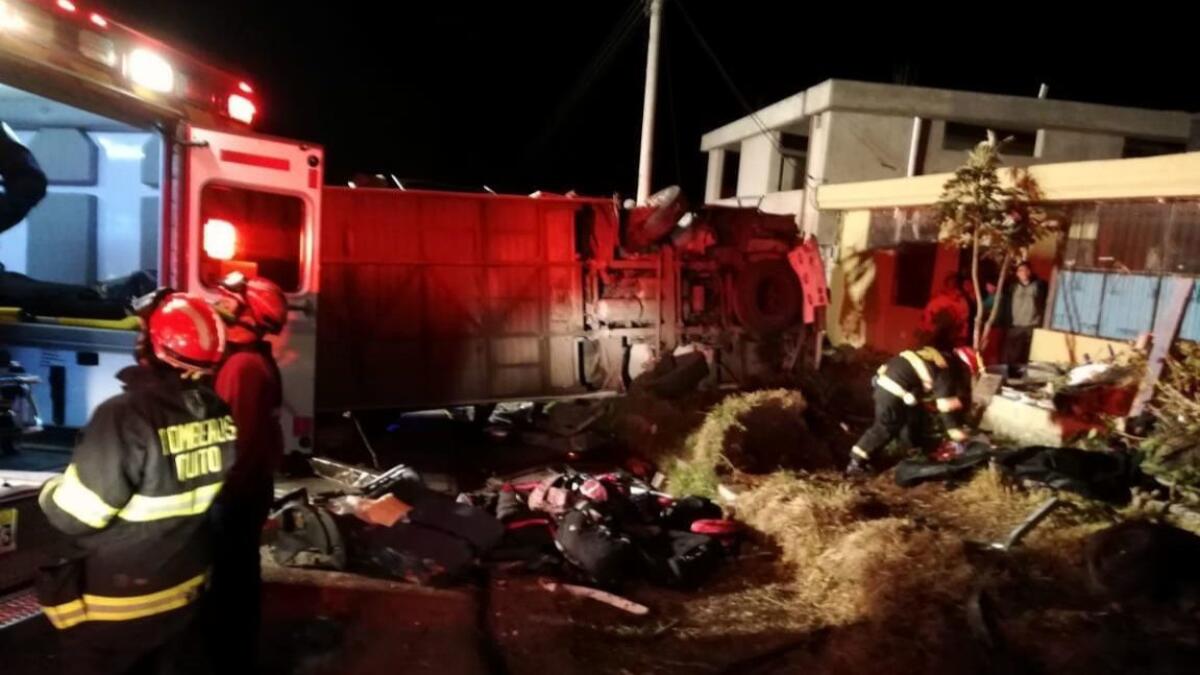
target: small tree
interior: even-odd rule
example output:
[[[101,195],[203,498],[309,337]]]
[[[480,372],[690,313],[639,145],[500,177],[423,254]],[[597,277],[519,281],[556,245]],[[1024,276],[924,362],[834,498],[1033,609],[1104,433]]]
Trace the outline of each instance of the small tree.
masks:
[[[1043,196],[1033,176],[1026,170],[1012,167],[1008,181],[1003,181],[999,173],[1002,165],[1001,149],[1011,138],[999,142],[990,130],[988,137],[969,152],[967,160],[945,184],[936,207],[941,239],[971,251],[971,272],[977,310],[972,331],[973,345],[979,352],[987,348],[987,335],[996,320],[1009,269],[1026,256],[1030,247],[1057,229],[1058,223],[1048,217],[1039,203]],[[985,319],[983,309],[984,290],[979,279],[980,258],[992,259],[1000,265],[993,306]]]

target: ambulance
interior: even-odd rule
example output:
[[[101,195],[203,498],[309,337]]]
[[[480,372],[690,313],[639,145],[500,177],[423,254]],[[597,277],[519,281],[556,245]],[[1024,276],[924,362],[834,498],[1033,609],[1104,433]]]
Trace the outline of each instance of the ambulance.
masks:
[[[308,443],[311,427],[317,241],[324,159],[320,146],[254,133],[261,104],[253,79],[213,67],[123,24],[84,0],[0,0],[0,120],[28,147],[46,175],[49,192],[22,223],[0,234],[0,350],[28,376],[41,381],[30,387],[41,424],[48,429],[79,429],[98,404],[120,390],[115,374],[132,363],[137,321],[121,311],[129,296],[157,285],[211,295],[218,278],[235,270],[272,279],[286,291],[293,310],[278,355],[288,386],[283,415],[291,450]]]
[[[115,375],[133,362],[138,321],[125,312],[130,295],[159,285],[212,296],[217,281],[232,270],[269,277],[286,290],[293,310],[278,353],[287,388],[283,423],[290,450],[308,444],[311,426],[317,239],[324,165],[323,149],[314,144],[264,136],[253,131],[262,106],[254,79],[210,66],[127,26],[85,0],[0,0],[0,120],[30,150],[48,180],[47,194],[21,223],[0,234],[0,386],[6,400],[0,413],[0,579],[0,628],[37,612],[28,593],[5,594],[28,583],[36,565],[58,537],[39,511],[35,495],[46,478],[65,467],[74,435],[98,404],[121,390]]]

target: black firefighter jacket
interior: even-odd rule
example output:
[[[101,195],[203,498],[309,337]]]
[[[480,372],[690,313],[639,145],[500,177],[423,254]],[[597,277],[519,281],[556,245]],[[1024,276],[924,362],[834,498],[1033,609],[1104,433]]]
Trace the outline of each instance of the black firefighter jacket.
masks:
[[[234,460],[237,430],[226,406],[208,386],[181,379],[175,371],[146,367],[130,367],[118,374],[126,390],[100,405],[83,431],[65,475],[48,482],[40,496],[40,503],[52,525],[74,537],[82,558],[55,575],[46,570],[39,581],[39,598],[50,621],[61,630],[89,621],[123,621],[145,618],[190,605],[204,588],[211,559],[205,516]]]
[[[955,441],[964,441],[967,436],[964,423],[965,394],[970,391],[970,374],[955,356],[945,354],[931,347],[926,347],[919,350],[907,350],[892,359],[878,370],[876,385],[909,406],[917,406],[924,400],[931,399],[942,420],[948,436]]]

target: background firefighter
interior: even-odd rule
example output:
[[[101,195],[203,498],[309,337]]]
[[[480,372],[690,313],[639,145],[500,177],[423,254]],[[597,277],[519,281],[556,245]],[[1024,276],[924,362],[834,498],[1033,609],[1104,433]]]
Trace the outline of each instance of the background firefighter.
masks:
[[[45,615],[60,632],[64,654],[64,671],[72,674],[174,672],[183,663],[197,667],[192,649],[196,602],[206,585],[212,556],[205,514],[221,488],[228,467],[232,464],[237,430],[223,402],[201,379],[219,363],[224,349],[224,327],[219,317],[204,301],[181,294],[161,294],[146,316],[138,351],[139,364],[118,374],[126,390],[100,405],[84,429],[64,475],[47,483],[38,501],[53,526],[74,537],[72,554],[40,572],[36,590]]]
[[[218,303],[228,325],[229,352],[216,377],[216,392],[228,403],[238,427],[237,458],[212,515],[217,538],[217,557],[214,570],[212,634],[216,659],[230,672],[247,668],[252,670],[257,661],[257,648],[261,619],[261,575],[259,551],[261,532],[273,498],[273,478],[283,455],[283,438],[279,418],[282,396],[281,376],[265,336],[280,333],[287,320],[286,296],[276,284],[263,278],[246,279],[236,272],[221,283],[225,297]]]
[[[959,347],[950,352],[940,351],[934,347],[926,347],[919,350],[907,350],[893,358],[877,371],[874,388],[875,416],[873,425],[865,432],[853,448],[847,472],[852,474],[866,472],[872,458],[893,439],[902,438],[918,448],[928,427],[927,413],[923,404],[930,400],[941,418],[946,434],[952,442],[961,443],[967,439],[968,434],[964,419],[974,378],[983,368],[976,351],[967,347]]]

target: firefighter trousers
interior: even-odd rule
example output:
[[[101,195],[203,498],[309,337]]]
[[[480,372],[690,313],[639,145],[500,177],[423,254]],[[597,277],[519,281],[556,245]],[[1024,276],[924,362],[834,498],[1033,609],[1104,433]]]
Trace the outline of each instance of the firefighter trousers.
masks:
[[[262,606],[262,582],[259,550],[262,530],[270,507],[271,494],[269,484],[262,494],[239,495],[221,499],[213,507],[210,514],[214,535],[214,559],[211,594],[206,625],[214,660],[220,672],[257,672]]]
[[[904,444],[910,447],[919,447],[924,445],[930,427],[928,413],[920,406],[907,406],[902,399],[876,385],[874,392],[875,415],[873,423],[855,445],[872,457],[894,440],[898,439]]]
[[[207,661],[197,615],[194,605],[162,614],[129,621],[112,622],[98,621],[87,622],[60,632],[61,672],[65,675],[196,675],[212,672]]]

